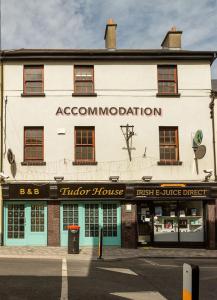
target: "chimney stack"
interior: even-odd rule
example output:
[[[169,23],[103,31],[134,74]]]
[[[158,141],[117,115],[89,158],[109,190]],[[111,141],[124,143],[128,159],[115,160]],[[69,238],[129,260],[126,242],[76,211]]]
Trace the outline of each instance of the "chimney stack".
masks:
[[[116,31],[117,23],[116,25],[112,19],[109,19],[106,26],[104,38],[105,42],[105,47],[109,50],[116,49]]]
[[[173,26],[170,31],[168,31],[161,45],[163,49],[167,49],[176,50],[181,49],[181,39],[182,31],[177,31],[176,27],[174,26]]]

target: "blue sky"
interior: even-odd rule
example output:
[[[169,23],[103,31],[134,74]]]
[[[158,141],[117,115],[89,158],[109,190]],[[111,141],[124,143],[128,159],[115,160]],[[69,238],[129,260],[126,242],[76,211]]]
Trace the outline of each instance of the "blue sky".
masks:
[[[213,50],[217,51],[217,0],[102,0],[2,0],[2,48],[6,49],[25,48],[104,48],[104,32],[107,19],[113,18],[118,25],[117,30],[117,48],[132,48],[159,49],[166,32],[173,26],[183,31],[182,42],[182,48],[189,50]],[[212,66],[212,77],[217,79],[217,61]]]

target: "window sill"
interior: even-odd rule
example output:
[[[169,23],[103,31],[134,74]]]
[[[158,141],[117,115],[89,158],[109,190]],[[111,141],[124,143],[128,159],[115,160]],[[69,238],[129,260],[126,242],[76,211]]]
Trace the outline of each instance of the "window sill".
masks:
[[[180,161],[175,161],[161,160],[163,161],[158,161],[157,164],[161,166],[165,166],[172,165],[177,166],[182,165],[182,162]]]
[[[39,93],[31,94],[23,93],[22,92],[21,97],[45,97],[45,93]]]
[[[97,165],[98,163],[94,161],[89,161],[91,162],[85,161],[75,161],[71,163],[74,165]]]
[[[46,162],[42,161],[25,161],[20,163],[22,164],[20,165],[25,166],[45,166],[46,164]]]
[[[85,93],[87,94],[83,93],[72,93],[72,96],[75,97],[96,97],[97,95],[97,93]]]
[[[176,97],[178,98],[182,95],[179,93],[171,94],[173,93],[169,94],[158,93],[157,92],[156,97],[169,97],[176,98]]]

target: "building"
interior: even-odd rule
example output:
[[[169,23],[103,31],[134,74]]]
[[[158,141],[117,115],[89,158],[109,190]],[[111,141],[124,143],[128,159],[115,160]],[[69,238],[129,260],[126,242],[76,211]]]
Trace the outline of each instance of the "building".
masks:
[[[197,246],[216,247],[216,187],[210,170],[213,166],[212,127],[209,108],[211,84],[210,66],[214,60],[216,54],[211,51],[189,51],[181,49],[181,32],[173,28],[166,34],[162,44],[162,49],[146,50],[116,49],[116,24],[110,19],[105,30],[106,49],[89,49],[82,50],[26,49],[2,51],[3,70],[4,125],[3,164],[4,173],[10,176],[3,185],[3,227],[4,245],[34,245],[67,246],[67,224],[76,224],[80,226],[80,245],[96,245],[98,241],[99,228],[103,227],[104,244],[126,247],[136,247],[138,243],[158,245]]]
[[[3,130],[3,94],[2,75],[2,71],[3,69],[2,64],[2,60],[1,58],[0,69],[0,103],[1,101],[0,109],[0,173],[2,173],[3,169]],[[3,208],[2,189],[1,185],[3,181],[2,176],[0,176],[0,245],[4,244],[3,243],[3,237],[2,233],[3,229],[2,216]]]

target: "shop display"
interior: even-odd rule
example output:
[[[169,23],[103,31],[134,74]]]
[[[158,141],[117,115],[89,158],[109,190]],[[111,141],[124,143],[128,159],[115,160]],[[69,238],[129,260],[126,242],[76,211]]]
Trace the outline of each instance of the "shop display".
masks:
[[[164,222],[164,228],[167,229],[172,229],[173,227],[173,220],[167,219],[165,219]]]

